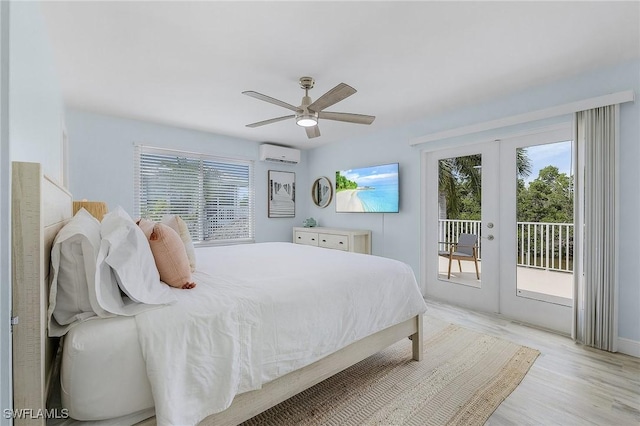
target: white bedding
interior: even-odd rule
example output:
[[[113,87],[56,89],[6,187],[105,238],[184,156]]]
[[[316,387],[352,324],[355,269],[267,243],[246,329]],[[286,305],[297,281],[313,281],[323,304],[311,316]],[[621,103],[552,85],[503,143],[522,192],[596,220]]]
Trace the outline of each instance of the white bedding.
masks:
[[[205,417],[228,407],[236,394],[258,388],[264,383],[309,364],[359,339],[424,312],[426,308],[411,270],[406,264],[391,259],[286,243],[256,244],[196,249],[198,269],[193,278],[198,285],[194,290],[174,290],[178,300],[176,304],[139,314],[135,319],[139,344],[155,404],[158,424],[196,424]],[[118,324],[121,333],[131,336],[130,325]],[[127,383],[121,383],[121,393],[126,394]],[[84,323],[78,327],[89,327],[96,320]],[[138,396],[145,394],[139,386]]]
[[[60,377],[62,406],[68,409],[70,416],[78,420],[100,420],[124,416],[144,409],[153,408],[154,403],[150,385],[146,375],[145,365],[139,343],[135,317],[120,316],[114,318],[89,320],[71,328],[65,337]]]

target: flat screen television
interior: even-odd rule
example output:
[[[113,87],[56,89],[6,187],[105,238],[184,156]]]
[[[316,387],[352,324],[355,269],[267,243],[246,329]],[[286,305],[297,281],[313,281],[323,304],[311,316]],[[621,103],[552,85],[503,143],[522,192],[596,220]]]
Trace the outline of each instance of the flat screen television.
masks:
[[[336,212],[362,212],[385,213],[397,213],[399,209],[399,163],[387,164],[353,169],[336,171]]]

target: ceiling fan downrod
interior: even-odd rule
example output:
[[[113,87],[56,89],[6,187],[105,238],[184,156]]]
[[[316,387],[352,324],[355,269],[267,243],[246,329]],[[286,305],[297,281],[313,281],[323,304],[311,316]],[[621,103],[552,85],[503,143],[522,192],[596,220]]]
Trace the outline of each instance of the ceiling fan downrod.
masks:
[[[315,81],[312,77],[304,76],[306,77],[301,77],[299,81],[301,88],[305,90],[305,95],[302,99],[301,103],[300,108],[296,113],[296,122],[299,126],[304,127],[309,127],[316,126],[318,119],[318,112],[309,111],[308,106],[312,103],[311,99],[308,95],[308,92],[312,87],[313,89]]]

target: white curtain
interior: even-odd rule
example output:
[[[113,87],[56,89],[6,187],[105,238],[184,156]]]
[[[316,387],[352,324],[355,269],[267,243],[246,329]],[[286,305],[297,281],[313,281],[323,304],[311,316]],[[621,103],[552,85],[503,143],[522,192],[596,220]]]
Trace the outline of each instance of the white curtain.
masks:
[[[618,220],[617,215],[619,194],[618,189],[617,161],[618,151],[618,105],[611,105],[576,113],[576,133],[578,144],[584,148],[584,172],[583,253],[582,260],[584,276],[580,283],[574,310],[574,338],[587,345],[600,349],[615,352],[617,348],[618,325],[617,318],[617,260]]]

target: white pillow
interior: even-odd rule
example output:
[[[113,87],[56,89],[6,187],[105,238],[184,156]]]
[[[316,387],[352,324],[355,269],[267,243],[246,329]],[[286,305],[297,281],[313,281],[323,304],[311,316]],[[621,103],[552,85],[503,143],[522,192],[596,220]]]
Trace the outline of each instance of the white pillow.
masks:
[[[177,215],[164,215],[161,223],[169,226],[177,232],[183,242],[189,260],[191,272],[195,272],[196,268],[196,259],[194,245],[187,225],[181,217]]]
[[[117,287],[108,279],[115,276],[118,285],[132,301],[139,304],[156,305],[171,303],[176,300],[171,288],[161,282],[157,268],[147,239],[144,234],[125,211],[120,206],[103,217],[101,225],[102,240],[98,257],[98,272],[100,284],[96,286],[97,295],[101,307],[110,312],[122,315],[133,315],[149,308],[149,306],[132,304],[122,297]]]
[[[62,336],[75,324],[98,314],[106,314],[91,299],[89,290],[95,283],[96,260],[100,242],[100,223],[82,207],[76,214],[58,233],[54,241],[51,252],[51,265],[53,269],[53,276],[50,289],[48,313],[49,336]]]

